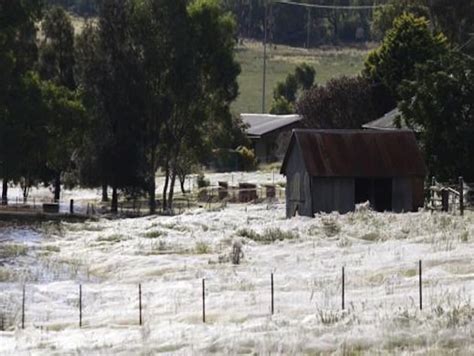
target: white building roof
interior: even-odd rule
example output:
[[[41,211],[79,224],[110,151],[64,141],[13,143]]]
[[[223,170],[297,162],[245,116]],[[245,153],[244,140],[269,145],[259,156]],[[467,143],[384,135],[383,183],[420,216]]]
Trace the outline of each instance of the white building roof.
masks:
[[[291,115],[282,115],[260,114],[244,114],[246,113],[240,115],[243,122],[247,127],[246,132],[248,136],[259,137],[268,133],[282,128],[300,121],[303,118],[300,116],[295,114]]]

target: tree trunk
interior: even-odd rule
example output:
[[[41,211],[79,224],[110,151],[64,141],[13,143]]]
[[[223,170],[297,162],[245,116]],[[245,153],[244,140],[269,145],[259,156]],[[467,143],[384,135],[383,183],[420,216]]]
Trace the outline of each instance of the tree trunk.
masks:
[[[112,188],[112,195],[111,208],[111,212],[115,214],[118,213],[118,200],[117,189],[114,185]]]
[[[2,205],[8,205],[8,183],[7,179],[4,178],[2,182]]]
[[[155,214],[156,212],[156,183],[154,177],[153,175],[153,177],[149,183],[149,213],[151,214]]]
[[[174,186],[175,185],[176,177],[176,172],[173,168],[173,171],[170,173],[172,174],[171,178],[169,194],[168,199],[168,206],[170,211],[172,211],[173,205]]]
[[[180,175],[178,175],[178,176],[180,183],[181,191],[184,195],[186,194],[185,185],[186,175],[184,174]]]
[[[149,213],[151,214],[155,214],[156,212],[156,183],[155,179],[156,167],[157,166],[156,161],[156,152],[154,148],[153,148],[151,153],[150,172],[149,183],[148,187],[149,191]]]
[[[103,184],[102,187],[102,202],[107,202],[109,201],[108,194],[108,188],[107,184]]]
[[[61,180],[60,173],[58,173],[55,178],[54,183],[54,201],[57,202],[60,200],[61,184]]]
[[[170,176],[169,167],[169,163],[167,159],[165,166],[165,180],[163,190],[163,198],[162,207],[164,211],[167,207],[167,198],[169,179],[169,174]]]

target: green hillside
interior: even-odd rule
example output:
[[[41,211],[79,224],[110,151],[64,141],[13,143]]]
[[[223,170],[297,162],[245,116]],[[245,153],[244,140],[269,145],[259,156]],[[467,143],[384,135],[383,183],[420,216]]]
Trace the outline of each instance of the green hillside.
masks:
[[[277,46],[268,48],[266,94],[266,110],[268,111],[271,104],[273,88],[277,82],[284,79],[288,73],[292,71],[297,64],[305,62],[314,66],[316,70],[316,82],[323,83],[332,78],[342,75],[352,76],[360,72],[368,50],[348,48],[330,49],[323,50],[319,49],[309,50],[285,46]],[[242,71],[239,80],[240,94],[233,106],[233,111],[237,114],[245,112],[261,112],[262,107],[263,59],[263,48],[261,44],[253,42],[246,42],[237,48],[237,58],[242,67]]]

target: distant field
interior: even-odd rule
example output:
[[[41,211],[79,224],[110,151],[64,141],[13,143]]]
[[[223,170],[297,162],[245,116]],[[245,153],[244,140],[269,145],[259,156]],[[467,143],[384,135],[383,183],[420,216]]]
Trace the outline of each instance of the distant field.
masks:
[[[343,75],[355,76],[363,67],[363,63],[368,52],[364,49],[344,48],[323,50],[319,49],[309,50],[284,46],[277,46],[268,48],[267,67],[266,102],[266,110],[268,111],[271,104],[273,88],[277,82],[283,80],[298,64],[305,62],[314,66],[316,70],[316,83],[324,83],[331,78]],[[239,78],[240,94],[232,108],[235,113],[252,112],[261,112],[263,60],[263,46],[254,42],[246,42],[237,48],[237,58],[242,67],[242,71]]]
[[[360,72],[363,67],[363,63],[368,53],[368,49],[344,48],[316,49],[307,50],[300,48],[279,45],[277,46],[268,46],[267,51],[266,110],[270,109],[273,90],[277,82],[282,80],[299,64],[305,62],[314,66],[316,70],[316,83],[323,83],[332,78],[342,75],[352,76]],[[262,107],[263,55],[263,47],[261,43],[246,40],[244,44],[240,44],[236,50],[236,56],[243,69],[238,79],[240,91],[240,95],[232,106],[232,111],[237,114],[248,112],[261,112]],[[76,34],[82,31],[86,20],[76,16],[71,17]]]

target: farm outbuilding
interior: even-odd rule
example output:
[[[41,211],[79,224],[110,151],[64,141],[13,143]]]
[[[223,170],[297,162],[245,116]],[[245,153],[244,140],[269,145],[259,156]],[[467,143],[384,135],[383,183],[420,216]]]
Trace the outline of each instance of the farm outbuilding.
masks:
[[[356,204],[369,201],[373,210],[403,212],[416,210],[424,204],[424,180],[426,173],[426,168],[412,131],[405,130],[389,131],[355,130],[294,130],[280,172],[286,176],[286,208],[287,218],[297,215],[312,216],[316,213],[337,211],[341,213],[346,213],[354,210]]]
[[[375,130],[379,130],[383,131],[388,130],[413,130],[416,136],[420,134],[422,130],[420,126],[414,125],[413,127],[409,127],[401,111],[397,108],[396,108],[386,113],[384,116],[361,126],[365,129]]]
[[[241,114],[241,118],[246,127],[246,136],[250,139],[257,158],[261,162],[270,162],[282,159],[285,151],[286,145],[291,134],[291,130],[296,128],[301,127],[301,123],[302,117],[298,115],[282,115],[260,114]]]

